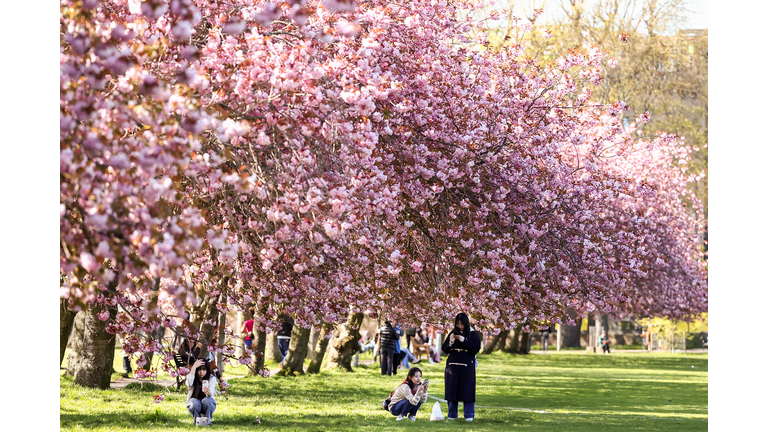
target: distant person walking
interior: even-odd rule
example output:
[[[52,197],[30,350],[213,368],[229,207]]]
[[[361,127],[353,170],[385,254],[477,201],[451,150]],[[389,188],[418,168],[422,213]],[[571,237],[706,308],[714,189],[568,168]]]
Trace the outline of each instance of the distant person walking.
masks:
[[[544,353],[548,352],[549,341],[549,337],[552,331],[552,327],[548,326],[546,329],[542,330],[542,343]]]
[[[395,345],[395,340],[397,337],[395,330],[390,322],[386,320],[384,325],[378,330],[378,335],[381,370],[381,375],[392,375],[393,370],[396,366],[394,365]]]
[[[244,334],[244,341],[245,347],[250,348],[254,339],[253,326],[254,328],[254,313],[255,309],[252,307],[248,309],[250,319],[244,322],[240,330],[240,334]]]
[[[458,416],[458,401],[463,402],[465,421],[472,421],[474,417],[474,407],[476,396],[476,376],[475,357],[480,350],[481,340],[479,333],[471,329],[468,316],[464,313],[459,313],[455,319],[455,327],[448,335],[442,346],[442,351],[448,355],[446,362],[445,375],[445,396],[448,406],[448,420],[455,420]]]
[[[287,315],[283,315],[282,320],[281,328],[276,334],[278,342],[278,346],[282,356],[281,364],[284,361],[286,356],[289,349],[290,340],[293,326],[293,319]]]

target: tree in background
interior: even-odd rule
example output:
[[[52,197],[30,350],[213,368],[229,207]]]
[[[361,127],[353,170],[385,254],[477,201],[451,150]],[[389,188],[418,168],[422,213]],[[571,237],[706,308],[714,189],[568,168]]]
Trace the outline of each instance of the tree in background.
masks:
[[[691,13],[686,0],[562,0],[555,2],[535,0],[526,2],[513,2],[516,12],[525,17],[517,23],[529,21],[538,24],[530,33],[530,42],[526,54],[546,61],[556,59],[560,54],[569,50],[587,50],[594,46],[605,47],[612,56],[601,83],[593,87],[594,100],[602,104],[610,104],[618,100],[626,102],[630,108],[623,117],[629,122],[647,110],[651,115],[651,121],[639,128],[651,137],[658,130],[686,137],[685,145],[696,150],[688,165],[690,174],[700,176],[689,186],[703,204],[706,219],[708,182],[706,174],[707,170],[708,116],[708,31],[704,29],[691,29],[683,27]],[[503,43],[499,35],[503,33],[498,29],[492,38],[495,44]]]

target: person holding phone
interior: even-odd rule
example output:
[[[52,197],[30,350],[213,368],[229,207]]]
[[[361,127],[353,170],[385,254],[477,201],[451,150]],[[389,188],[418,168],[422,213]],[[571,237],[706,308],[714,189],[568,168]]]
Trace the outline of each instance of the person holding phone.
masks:
[[[422,373],[419,368],[414,367],[409,370],[406,378],[401,385],[396,388],[390,398],[390,413],[397,416],[396,421],[402,421],[407,415],[410,420],[415,421],[417,413],[421,405],[427,400],[428,394],[429,380],[425,380],[422,384]]]
[[[472,421],[474,417],[474,408],[476,393],[475,357],[480,349],[481,341],[479,333],[471,329],[468,316],[464,313],[459,313],[455,319],[455,327],[447,336],[441,350],[448,355],[445,371],[445,396],[448,406],[448,420],[455,420],[458,416],[458,401],[463,402],[464,410],[464,417],[466,421]]]
[[[187,409],[193,415],[193,425],[198,423],[198,417],[204,417],[203,422],[210,426],[212,419],[212,415],[216,408],[216,403],[214,396],[217,383],[216,376],[210,372],[210,367],[207,361],[202,359],[198,359],[193,363],[190,371],[186,379],[187,386],[189,390],[186,405]]]

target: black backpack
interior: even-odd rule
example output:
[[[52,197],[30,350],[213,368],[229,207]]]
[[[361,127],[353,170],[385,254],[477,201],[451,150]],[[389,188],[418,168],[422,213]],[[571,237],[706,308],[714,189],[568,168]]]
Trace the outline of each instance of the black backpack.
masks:
[[[389,407],[391,400],[392,395],[393,395],[397,388],[396,386],[396,389],[392,391],[385,401],[381,404],[383,409],[387,411],[389,411],[390,407]]]

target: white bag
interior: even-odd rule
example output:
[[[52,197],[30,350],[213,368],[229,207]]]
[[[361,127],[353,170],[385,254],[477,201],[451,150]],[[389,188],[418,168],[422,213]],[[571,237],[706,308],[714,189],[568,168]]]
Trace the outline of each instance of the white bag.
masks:
[[[435,402],[434,406],[433,407],[430,419],[430,421],[444,420],[444,417],[441,410],[439,402]]]

